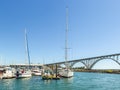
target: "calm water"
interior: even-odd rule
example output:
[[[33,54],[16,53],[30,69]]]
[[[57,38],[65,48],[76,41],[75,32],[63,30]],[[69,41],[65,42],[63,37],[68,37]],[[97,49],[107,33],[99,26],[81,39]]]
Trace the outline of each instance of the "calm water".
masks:
[[[53,80],[41,80],[41,77],[32,77],[28,79],[8,79],[0,80],[0,90],[120,90],[120,74],[109,74],[93,73],[84,73],[78,72],[76,73],[75,73],[74,77],[69,79]]]

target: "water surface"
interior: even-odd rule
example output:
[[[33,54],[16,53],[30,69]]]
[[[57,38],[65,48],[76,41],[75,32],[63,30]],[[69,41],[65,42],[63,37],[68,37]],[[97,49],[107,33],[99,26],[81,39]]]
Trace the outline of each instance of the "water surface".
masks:
[[[90,73],[76,72],[75,74],[74,72],[74,77],[72,78],[66,79],[68,78],[63,78],[60,80],[42,80],[40,76],[34,76],[30,78],[20,79],[8,79],[0,80],[0,90],[120,90],[120,74],[111,74],[95,73]]]

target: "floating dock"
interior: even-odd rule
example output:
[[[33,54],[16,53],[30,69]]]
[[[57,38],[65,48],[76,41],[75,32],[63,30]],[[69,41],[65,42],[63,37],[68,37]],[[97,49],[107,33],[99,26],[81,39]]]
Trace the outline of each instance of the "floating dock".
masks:
[[[42,75],[42,80],[60,80],[60,77],[55,75]]]

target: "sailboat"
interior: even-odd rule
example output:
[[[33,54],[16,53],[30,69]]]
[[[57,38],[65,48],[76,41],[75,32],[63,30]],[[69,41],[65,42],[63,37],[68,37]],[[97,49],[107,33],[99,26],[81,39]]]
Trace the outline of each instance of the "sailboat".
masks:
[[[71,77],[73,77],[74,73],[75,72],[71,71],[67,61],[68,61],[68,39],[67,41],[68,35],[68,8],[66,8],[66,28],[65,37],[66,35],[65,40],[65,65],[66,67],[67,68],[63,69],[59,72],[60,76],[68,78]]]
[[[25,30],[25,40],[26,52],[28,63],[28,64],[27,68],[22,68],[17,70],[16,77],[17,78],[27,78],[32,76],[32,74],[30,68],[30,58],[29,53],[28,42],[26,28]]]

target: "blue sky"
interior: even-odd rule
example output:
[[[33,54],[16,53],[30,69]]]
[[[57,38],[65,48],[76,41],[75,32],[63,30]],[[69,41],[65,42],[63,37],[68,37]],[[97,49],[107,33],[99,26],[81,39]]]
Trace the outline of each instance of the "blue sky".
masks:
[[[71,60],[90,57],[97,56],[105,55],[109,54],[120,53],[120,4],[119,6],[120,1],[118,0],[16,0],[1,0],[0,3],[0,58],[1,56],[0,63],[2,64],[23,63],[27,62],[25,60],[25,48],[24,33],[25,27],[27,30],[28,38],[31,60],[32,63],[50,63],[55,62],[64,61],[65,34],[66,24],[66,6],[70,7],[69,8],[69,17],[68,24],[69,22],[68,42],[68,46],[72,49],[70,49],[68,54],[69,56],[70,61]],[[100,68],[108,66],[110,68],[120,68],[120,66],[111,60],[102,60],[94,67],[96,68]]]

